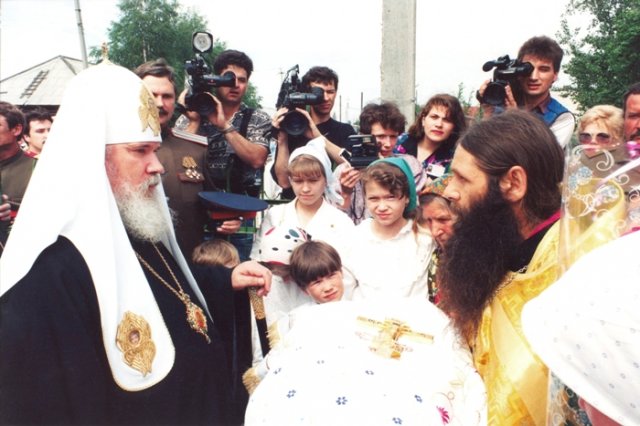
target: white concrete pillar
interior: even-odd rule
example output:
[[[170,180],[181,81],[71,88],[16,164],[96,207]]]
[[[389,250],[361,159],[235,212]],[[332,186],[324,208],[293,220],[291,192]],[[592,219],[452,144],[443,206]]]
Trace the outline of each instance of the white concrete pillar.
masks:
[[[383,0],[382,23],[381,94],[382,100],[395,102],[407,119],[407,127],[412,124],[415,118],[415,73],[416,51],[416,0]]]

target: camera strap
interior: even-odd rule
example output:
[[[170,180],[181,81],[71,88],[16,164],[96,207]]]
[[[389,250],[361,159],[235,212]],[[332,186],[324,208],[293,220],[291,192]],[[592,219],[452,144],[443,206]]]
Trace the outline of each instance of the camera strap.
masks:
[[[226,186],[225,190],[228,192],[232,192],[232,178],[234,175],[235,168],[238,167],[241,174],[242,172],[242,168],[241,164],[243,164],[236,154],[230,154],[228,161],[228,166],[226,172]],[[238,131],[245,139],[247,136],[248,128],[250,121],[255,109],[251,108],[245,108],[240,125]],[[243,222],[243,226],[236,232],[242,234],[255,234],[257,230],[254,222],[247,224]],[[248,195],[255,196],[249,193],[245,187],[244,192]]]
[[[242,164],[241,160],[236,161],[237,155],[234,153],[229,156],[225,176],[225,190],[228,192],[233,192],[231,186],[231,182],[233,174],[233,170],[238,164]],[[246,108],[243,112],[243,116],[238,131],[241,136],[245,138],[247,137],[249,123],[253,114],[255,110],[252,108]]]
[[[244,112],[243,116],[239,130],[239,132],[242,136],[246,138],[247,133],[250,120],[255,110],[252,108],[247,108]]]

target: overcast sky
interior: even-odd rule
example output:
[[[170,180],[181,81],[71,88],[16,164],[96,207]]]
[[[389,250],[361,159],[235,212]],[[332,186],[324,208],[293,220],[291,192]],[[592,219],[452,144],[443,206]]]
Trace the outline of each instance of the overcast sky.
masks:
[[[193,8],[208,19],[210,32],[232,48],[244,51],[253,59],[255,70],[251,80],[263,98],[263,106],[273,108],[282,78],[281,73],[298,63],[302,74],[313,65],[325,65],[334,69],[340,76],[339,92],[342,105],[342,121],[356,121],[360,108],[361,93],[365,103],[378,100],[380,93],[380,59],[382,0],[179,0],[182,5]],[[459,83],[464,83],[466,94],[473,91],[492,74],[483,72],[481,68],[484,62],[506,54],[515,57],[522,42],[533,35],[547,35],[555,38],[568,0],[538,0],[534,2],[522,0],[417,0],[416,87],[418,101],[422,104],[433,94],[443,92],[455,94]],[[81,54],[74,0],[0,0],[0,80],[59,55],[81,59]],[[107,41],[107,28],[120,16],[116,0],[80,0],[87,49]],[[339,113],[338,102],[334,112]]]

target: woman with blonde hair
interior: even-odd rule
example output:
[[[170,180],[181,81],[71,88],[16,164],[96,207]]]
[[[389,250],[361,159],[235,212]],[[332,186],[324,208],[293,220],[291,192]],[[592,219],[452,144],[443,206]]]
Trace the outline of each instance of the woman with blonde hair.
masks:
[[[580,120],[577,132],[579,143],[583,145],[595,145],[609,150],[618,147],[623,141],[623,114],[620,108],[610,105],[597,105],[586,111]]]

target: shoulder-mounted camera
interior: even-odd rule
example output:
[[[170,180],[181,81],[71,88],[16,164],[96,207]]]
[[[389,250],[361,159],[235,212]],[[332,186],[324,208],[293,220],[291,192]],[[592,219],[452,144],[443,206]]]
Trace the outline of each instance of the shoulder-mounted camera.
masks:
[[[187,110],[198,112],[202,116],[207,116],[216,112],[216,102],[208,95],[209,89],[217,87],[234,87],[236,84],[236,77],[233,72],[228,71],[221,76],[214,75],[202,55],[211,51],[213,47],[213,36],[207,32],[194,32],[192,39],[192,44],[195,55],[193,59],[185,61],[185,70],[188,75],[188,79],[189,91],[185,98],[185,106]]]
[[[494,106],[505,106],[506,91],[505,90],[506,86],[516,81],[517,77],[528,76],[533,72],[533,65],[528,62],[522,62],[517,59],[511,60],[508,55],[504,55],[495,60],[486,62],[483,66],[483,71],[489,71],[495,67],[492,81],[488,85],[485,90],[483,96],[478,100],[482,103]],[[512,89],[519,90],[513,85],[511,85]]]
[[[281,86],[276,105],[277,110],[285,106],[289,110],[286,114],[282,122],[281,127],[288,135],[297,136],[303,134],[309,125],[306,117],[294,108],[303,108],[308,105],[316,105],[322,103],[324,99],[324,92],[322,88],[318,87],[313,87],[304,92],[298,76],[300,68],[296,65],[288,70]]]

